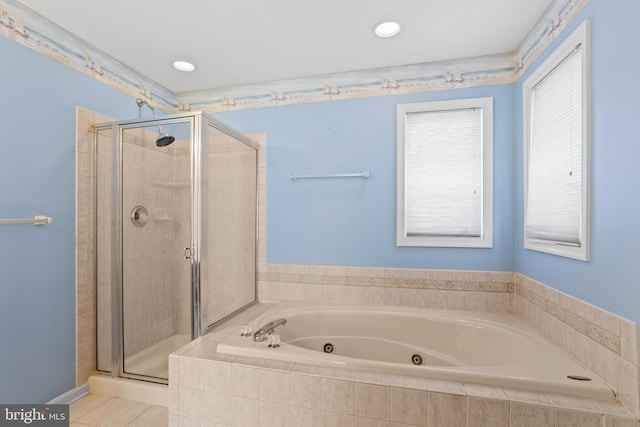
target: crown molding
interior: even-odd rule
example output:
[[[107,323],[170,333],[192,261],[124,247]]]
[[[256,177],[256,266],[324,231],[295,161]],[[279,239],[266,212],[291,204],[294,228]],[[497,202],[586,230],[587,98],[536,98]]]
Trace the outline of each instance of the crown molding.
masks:
[[[498,55],[382,68],[342,73],[329,74],[249,85],[221,88],[176,94],[34,12],[14,0],[0,0],[0,34],[135,98],[142,98],[155,108],[168,112],[200,110],[207,112],[218,112],[347,99],[454,89],[490,85],[507,84],[517,81],[576,15],[588,4],[590,0],[553,0],[541,18],[515,51]]]

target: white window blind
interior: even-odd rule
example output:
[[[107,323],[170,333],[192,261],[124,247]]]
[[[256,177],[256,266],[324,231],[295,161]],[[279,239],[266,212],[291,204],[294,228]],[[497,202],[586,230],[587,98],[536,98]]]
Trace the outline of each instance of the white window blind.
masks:
[[[527,205],[525,234],[528,239],[573,246],[581,246],[583,239],[582,221],[583,211],[583,161],[582,157],[583,135],[583,57],[580,43],[568,55],[533,87],[530,100],[530,112]]]
[[[397,155],[397,246],[492,248],[493,243],[492,191],[493,187],[493,98],[487,97],[404,104],[397,105]]]
[[[464,108],[460,109],[407,113],[405,121],[405,194],[406,236],[482,237],[482,195],[483,191],[482,162],[482,108]]]

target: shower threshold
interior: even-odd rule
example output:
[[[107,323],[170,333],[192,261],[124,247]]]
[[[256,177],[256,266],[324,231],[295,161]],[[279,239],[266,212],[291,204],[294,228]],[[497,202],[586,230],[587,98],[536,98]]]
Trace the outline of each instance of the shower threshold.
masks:
[[[164,379],[168,379],[168,355],[191,341],[191,336],[175,334],[135,354],[125,358],[124,369],[126,373]]]

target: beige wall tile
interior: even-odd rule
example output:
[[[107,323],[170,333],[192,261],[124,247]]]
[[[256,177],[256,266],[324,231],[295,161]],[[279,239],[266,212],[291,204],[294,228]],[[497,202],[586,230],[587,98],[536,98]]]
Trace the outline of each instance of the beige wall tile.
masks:
[[[346,291],[347,287],[342,285],[327,285],[326,289],[327,295],[327,303],[332,304],[346,304]]]
[[[365,300],[364,287],[359,287],[347,286],[345,293],[345,300],[346,304],[364,304]]]
[[[584,398],[547,393],[546,396],[552,401],[553,405],[557,408],[579,410],[579,411],[598,412],[599,409],[591,400]]]
[[[640,424],[636,419],[625,417],[605,416],[604,427],[638,427]]]
[[[289,406],[265,401],[260,401],[260,427],[289,427]]]
[[[363,417],[381,420],[389,420],[390,400],[390,388],[385,386],[374,385],[359,383],[355,383],[355,415],[359,417]]]
[[[555,427],[555,421],[554,408],[551,407],[511,402],[510,407],[510,423],[511,427]]]
[[[327,378],[322,378],[322,410],[327,411],[336,412],[351,415],[353,415],[355,410],[355,386],[354,382],[329,379]]]
[[[202,403],[202,420],[225,425],[230,425],[233,421],[232,401],[230,396],[227,394],[212,392],[204,392],[204,400]]]
[[[179,386],[182,388],[187,388],[199,390],[205,390],[204,383],[205,385],[204,376],[204,361],[200,359],[182,357],[179,360],[179,369],[181,374],[179,378]]]
[[[638,408],[640,399],[638,387],[638,367],[635,365],[624,360],[621,360],[620,365],[622,382],[618,391],[623,399],[631,403],[634,407]]]
[[[355,427],[355,418],[353,415],[349,415],[331,412],[324,411],[322,412],[323,418],[323,423],[324,427]]]
[[[428,393],[424,391],[411,390],[393,387],[391,388],[390,421],[421,426],[427,426]]]
[[[468,413],[469,427],[509,427],[509,402],[470,396],[468,398]]]
[[[621,356],[623,359],[633,364],[638,365],[638,327],[636,323],[621,318],[620,327],[620,334]]]
[[[260,403],[258,400],[242,398],[233,396],[231,400],[232,402],[232,422],[234,427],[252,427],[259,426],[260,422]],[[217,404],[217,402],[210,402],[210,404]]]
[[[205,392],[199,390],[184,388],[179,388],[179,415],[182,417],[187,417],[199,419],[203,418],[205,402]]]
[[[555,413],[556,415],[556,426],[560,427],[601,427],[603,424],[603,416],[598,414],[594,414],[581,412],[577,412],[563,409],[556,409]]]
[[[293,406],[290,406],[290,427],[323,427],[323,414],[321,410],[312,409]]]
[[[467,396],[455,395],[440,393],[428,392],[428,408],[427,425],[430,427],[466,427],[467,421]]]
[[[389,421],[386,421],[366,418],[360,417],[355,417],[355,427],[389,427]]]
[[[258,368],[253,368],[235,365],[233,365],[231,372],[232,383],[231,385],[232,395],[242,397],[253,399],[259,399],[260,389],[260,372]]]
[[[225,394],[231,394],[232,375],[231,372],[232,365],[226,363],[222,363],[206,360],[204,362],[204,387],[205,391],[213,391]]]
[[[320,410],[322,409],[322,381],[320,377],[307,375],[291,374],[290,381],[290,401],[291,405],[306,408]]]
[[[260,369],[260,400],[289,405],[290,389],[290,377],[289,373]]]
[[[168,407],[168,411],[169,415],[179,415],[179,398],[180,388],[176,386],[169,385],[168,390],[168,400],[169,398]]]

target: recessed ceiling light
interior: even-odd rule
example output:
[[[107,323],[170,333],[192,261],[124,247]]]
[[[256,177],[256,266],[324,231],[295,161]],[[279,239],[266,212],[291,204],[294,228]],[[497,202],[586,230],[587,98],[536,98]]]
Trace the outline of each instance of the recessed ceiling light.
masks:
[[[396,35],[400,32],[400,26],[397,22],[391,21],[386,21],[376,25],[374,28],[374,34],[379,37],[384,38],[388,38],[392,37]]]
[[[195,66],[191,63],[186,61],[174,61],[173,66],[176,70],[184,72],[191,72],[195,70]]]

